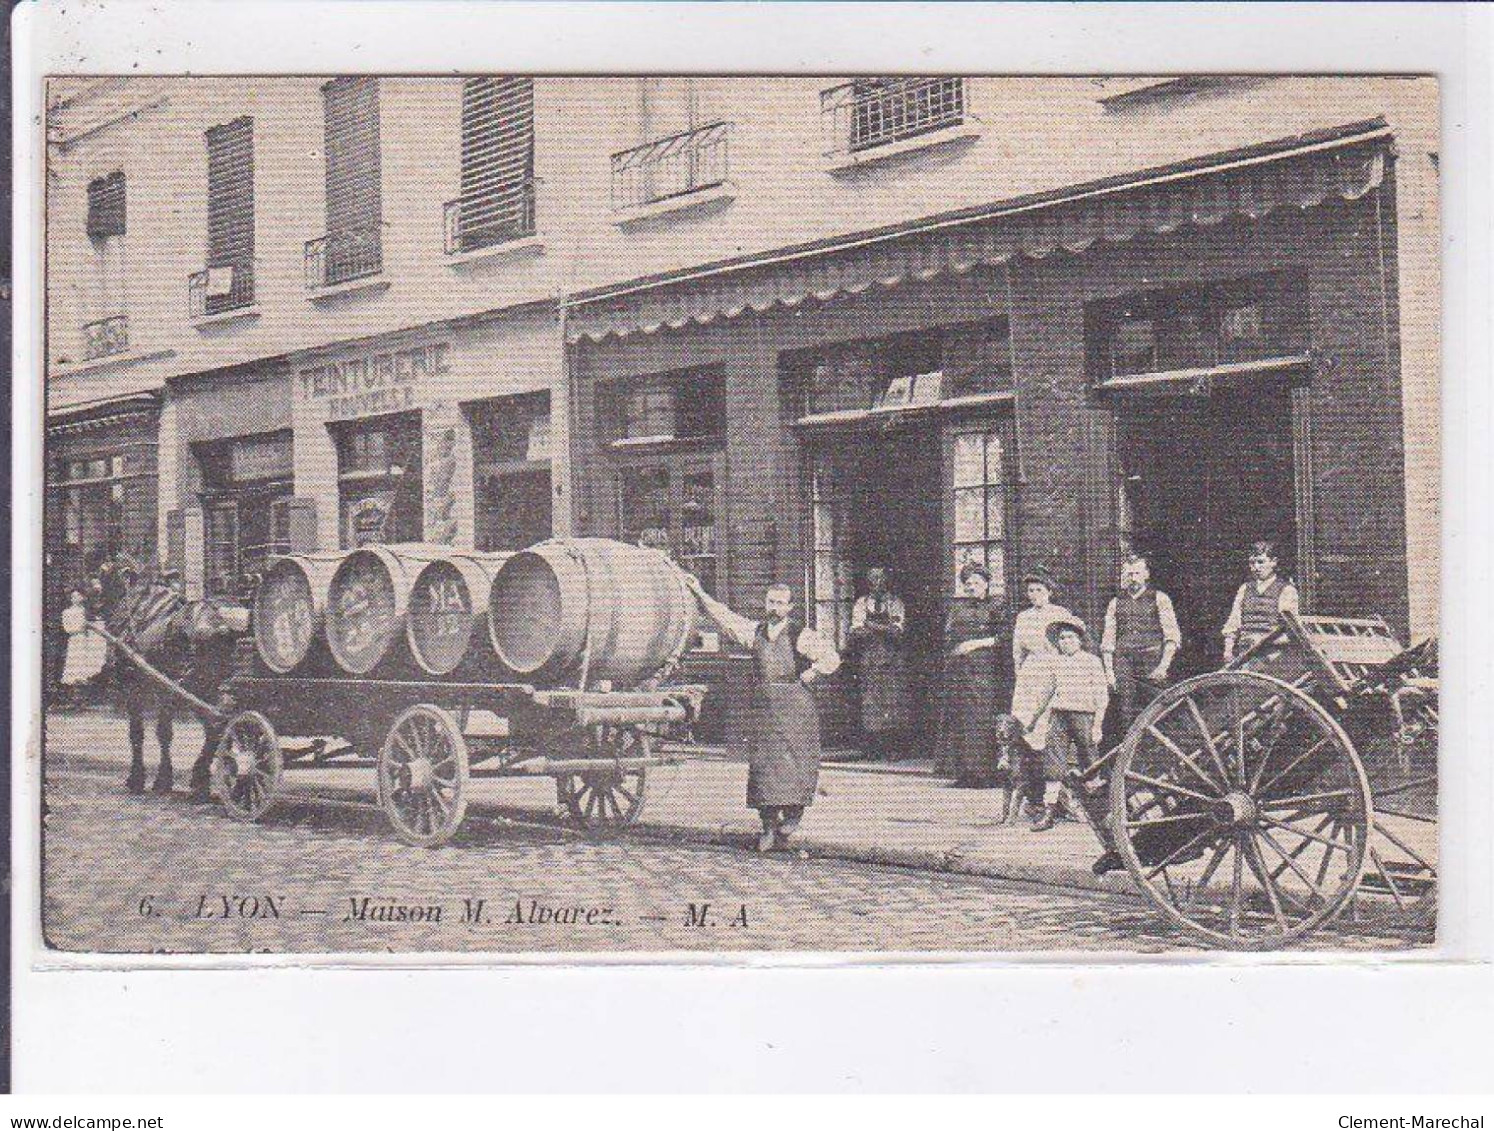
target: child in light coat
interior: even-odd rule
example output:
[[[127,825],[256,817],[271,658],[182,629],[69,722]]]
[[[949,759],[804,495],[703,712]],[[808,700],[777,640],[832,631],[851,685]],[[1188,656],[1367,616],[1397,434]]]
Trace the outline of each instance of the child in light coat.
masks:
[[[1072,770],[1084,771],[1095,759],[1109,697],[1109,686],[1100,657],[1084,649],[1087,632],[1083,622],[1071,616],[1054,621],[1046,631],[1056,650],[1053,654],[1031,656],[1024,666],[1012,712],[1024,726],[1029,747],[1043,753],[1044,787],[1044,810],[1034,819],[1033,831],[1046,831],[1054,826],[1062,809],[1063,778]]]

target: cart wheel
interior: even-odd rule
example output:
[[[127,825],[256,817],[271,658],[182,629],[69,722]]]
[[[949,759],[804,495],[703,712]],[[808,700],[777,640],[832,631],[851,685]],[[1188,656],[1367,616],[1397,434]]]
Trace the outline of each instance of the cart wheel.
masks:
[[[592,831],[612,831],[628,827],[636,822],[643,810],[647,783],[646,767],[633,768],[613,767],[557,777],[558,798],[577,825]],[[588,757],[625,759],[646,758],[652,754],[650,737],[635,727],[601,725],[588,730],[586,744]]]
[[[228,724],[221,739],[212,766],[213,789],[231,816],[244,821],[258,821],[270,809],[280,786],[283,770],[283,759],[278,737],[268,719],[258,711],[244,711],[235,716]]]
[[[1335,719],[1317,702],[1291,684],[1257,673],[1231,669],[1196,677],[1166,690],[1138,717],[1117,754],[1110,785],[1110,832],[1129,873],[1154,904],[1173,922],[1200,941],[1237,950],[1285,946],[1304,938],[1337,914],[1353,894],[1364,872],[1373,810],[1369,782],[1353,744]]]
[[[396,719],[378,754],[377,767],[379,800],[398,836],[408,844],[431,847],[445,843],[457,829],[464,815],[469,771],[468,745],[452,716],[444,709],[427,703],[410,707]]]

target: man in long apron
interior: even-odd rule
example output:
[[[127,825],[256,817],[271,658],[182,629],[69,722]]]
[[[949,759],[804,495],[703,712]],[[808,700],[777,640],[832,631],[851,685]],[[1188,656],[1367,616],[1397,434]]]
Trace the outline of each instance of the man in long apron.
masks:
[[[812,804],[817,785],[821,752],[820,722],[811,685],[839,669],[840,658],[834,647],[819,634],[790,618],[792,595],[788,585],[776,584],[767,588],[762,621],[741,616],[707,593],[692,575],[688,582],[703,608],[738,645],[752,650],[754,660],[751,716],[746,741],[749,765],[746,804],[758,810],[763,829],[757,846],[764,853],[782,845],[799,824],[805,808]]]

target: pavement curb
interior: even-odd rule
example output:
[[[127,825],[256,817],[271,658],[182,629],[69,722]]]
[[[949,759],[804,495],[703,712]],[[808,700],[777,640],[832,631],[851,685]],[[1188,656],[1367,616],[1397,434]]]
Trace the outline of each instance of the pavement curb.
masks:
[[[784,855],[802,854],[841,861],[1027,883],[1043,887],[1085,891],[1144,902],[1146,898],[1132,888],[1124,874],[1098,878],[1086,868],[1010,860],[994,860],[965,853],[959,844],[945,850],[859,843],[798,833]],[[649,821],[646,815],[627,832],[629,836],[755,851],[755,826],[725,824],[713,829],[676,822]],[[475,798],[468,804],[468,813],[514,824],[516,814],[523,814],[519,822],[570,832],[582,840],[593,838],[553,814],[521,806],[509,806]],[[293,790],[296,798],[377,806],[373,789],[320,783],[312,790]],[[81,752],[68,752],[57,767],[112,773],[121,771],[124,765],[117,760]],[[852,772],[834,768],[826,773]]]

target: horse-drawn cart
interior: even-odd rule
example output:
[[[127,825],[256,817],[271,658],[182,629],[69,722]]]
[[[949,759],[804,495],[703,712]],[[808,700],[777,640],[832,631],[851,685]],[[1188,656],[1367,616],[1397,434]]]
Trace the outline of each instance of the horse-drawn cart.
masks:
[[[398,836],[410,844],[433,846],[449,840],[462,821],[472,779],[547,776],[556,780],[558,800],[575,823],[591,831],[619,830],[635,822],[643,807],[649,769],[667,763],[654,749],[655,737],[669,728],[686,728],[697,712],[703,687],[677,687],[659,691],[617,692],[541,689],[522,684],[241,675],[231,680],[227,691],[238,709],[226,723],[214,769],[214,790],[232,816],[251,821],[263,818],[277,798],[284,774],[296,770],[374,767],[378,800]]]
[[[1382,620],[1285,615],[1278,629],[1227,667],[1171,686],[1146,708],[1120,744],[1071,782],[1106,850],[1095,871],[1124,866],[1141,890],[1178,928],[1211,945],[1242,949],[1289,946],[1371,894],[1427,926],[1435,913],[1438,702],[1435,642],[1404,651]]]
[[[701,685],[658,686],[693,638],[697,606],[680,570],[658,551],[598,539],[547,541],[514,555],[481,554],[436,545],[369,546],[334,555],[289,555],[274,562],[254,594],[250,638],[238,642],[236,667],[210,703],[155,666],[130,639],[100,629],[135,671],[222,736],[211,756],[210,785],[232,816],[257,821],[276,803],[286,773],[303,770],[366,767],[375,769],[378,800],[402,840],[429,847],[446,842],[461,824],[474,778],[547,776],[556,780],[557,802],[575,823],[589,830],[618,830],[638,820],[651,768],[667,763],[653,748],[660,737],[686,738],[706,692]]]

